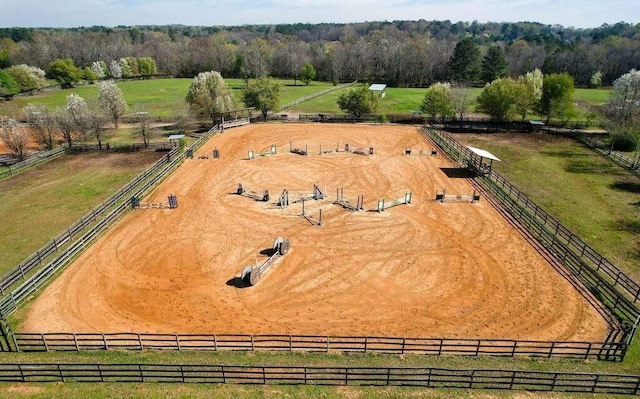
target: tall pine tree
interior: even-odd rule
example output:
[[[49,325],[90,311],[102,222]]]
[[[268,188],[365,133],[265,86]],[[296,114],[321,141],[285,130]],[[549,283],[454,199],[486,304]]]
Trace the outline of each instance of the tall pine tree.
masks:
[[[464,38],[461,42],[457,43],[453,54],[448,63],[451,73],[451,77],[452,81],[460,83],[469,84],[475,83],[479,80],[481,69],[480,50],[477,44],[470,38]]]
[[[491,46],[488,50],[482,61],[482,80],[486,83],[492,82],[496,79],[505,77],[507,75],[508,65],[503,49],[498,46]]]

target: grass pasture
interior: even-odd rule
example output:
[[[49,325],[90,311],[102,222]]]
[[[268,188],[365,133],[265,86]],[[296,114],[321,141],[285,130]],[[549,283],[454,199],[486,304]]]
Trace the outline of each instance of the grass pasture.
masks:
[[[121,90],[131,112],[138,110],[145,110],[155,117],[168,118],[173,117],[182,106],[192,80],[187,78],[166,78],[162,79],[135,80],[117,82]],[[81,86],[66,90],[55,88],[47,89],[33,95],[25,96],[17,96],[11,101],[0,103],[0,115],[9,115],[18,116],[27,104],[33,102],[42,103],[53,109],[66,103],[66,96],[74,93],[89,101],[97,101],[97,84]],[[307,87],[298,82],[295,86],[293,80],[278,80],[282,86],[281,93],[281,104],[330,88],[333,84],[322,82],[313,82]],[[232,91],[238,104],[242,108],[242,93],[246,82],[242,79],[225,79],[228,85]]]
[[[96,153],[85,153],[74,155],[66,155],[12,177],[0,180],[0,220],[2,220],[2,233],[0,237],[0,274],[5,273],[77,220],[159,158],[161,154],[153,152],[119,154],[115,153],[104,154]]]

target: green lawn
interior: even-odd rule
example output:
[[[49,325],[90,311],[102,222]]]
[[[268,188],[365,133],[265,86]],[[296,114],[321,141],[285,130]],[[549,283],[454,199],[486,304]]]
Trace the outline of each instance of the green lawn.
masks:
[[[581,88],[575,89],[574,98],[576,102],[596,106],[605,104],[609,100],[611,91],[610,92],[610,88],[591,89]]]
[[[168,78],[166,79],[158,79],[123,81],[117,84],[129,106],[129,111],[145,110],[155,117],[169,118],[175,116],[178,110],[182,107],[192,79]],[[73,92],[88,101],[93,101],[97,99],[97,85],[86,85],[64,90],[57,88],[47,89],[34,95],[26,96],[18,96],[8,102],[0,103],[0,114],[18,116],[26,105],[31,102],[43,103],[53,109],[66,103],[66,97]],[[332,83],[313,82],[308,86],[303,85],[298,81],[295,86],[293,80],[278,80],[282,86],[281,95],[281,105],[305,96],[332,87]],[[241,79],[225,79],[231,89],[240,107],[242,107],[242,93],[245,86],[245,81]]]
[[[15,176],[0,180],[0,218],[3,222],[0,237],[0,274],[5,273],[76,221],[159,158],[162,154],[151,152],[114,154],[89,153],[63,156]]]

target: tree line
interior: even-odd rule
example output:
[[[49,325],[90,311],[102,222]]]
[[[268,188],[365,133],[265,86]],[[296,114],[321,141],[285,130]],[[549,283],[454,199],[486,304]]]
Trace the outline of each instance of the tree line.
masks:
[[[471,51],[481,59],[487,56],[494,57],[498,48],[503,52],[507,77],[516,78],[538,68],[545,74],[564,73],[571,75],[578,86],[607,85],[640,64],[640,25],[620,23],[589,29],[583,29],[527,22],[513,23],[492,23],[436,21],[412,21],[374,22],[346,24],[308,24],[252,25],[229,27],[151,26],[121,27],[98,27],[62,29],[32,28],[0,28],[0,69],[22,64],[48,71],[52,61],[69,59],[83,70],[98,62],[106,63],[109,70],[111,60],[150,58],[157,62],[157,73],[174,76],[193,77],[202,71],[216,70],[226,77],[243,78],[258,78],[267,76],[297,79],[304,64],[310,63],[317,72],[317,80],[343,82],[356,80],[377,81],[400,87],[427,87],[436,82],[456,81],[456,72],[449,64],[457,45],[464,40],[471,45],[460,50]],[[491,82],[490,76],[479,74],[471,83],[481,85]]]

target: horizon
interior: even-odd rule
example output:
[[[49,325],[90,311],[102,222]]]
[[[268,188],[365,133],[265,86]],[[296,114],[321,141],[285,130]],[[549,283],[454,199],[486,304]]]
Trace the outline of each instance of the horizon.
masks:
[[[640,20],[640,2],[629,0],[614,0],[607,2],[592,0],[436,0],[354,0],[347,3],[334,0],[285,0],[277,3],[272,0],[261,0],[253,4],[247,1],[234,2],[227,0],[186,0],[178,3],[167,0],[91,0],[81,3],[68,0],[54,0],[55,6],[51,7],[51,1],[35,0],[25,0],[4,5],[0,18],[0,28],[38,28],[67,29],[88,27],[151,26],[169,26],[173,25],[231,27],[251,25],[310,24],[354,24],[372,22],[417,21],[449,21],[453,23],[533,23],[579,29],[592,29],[619,23],[638,24]],[[625,20],[632,15],[636,20]]]

